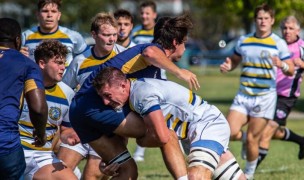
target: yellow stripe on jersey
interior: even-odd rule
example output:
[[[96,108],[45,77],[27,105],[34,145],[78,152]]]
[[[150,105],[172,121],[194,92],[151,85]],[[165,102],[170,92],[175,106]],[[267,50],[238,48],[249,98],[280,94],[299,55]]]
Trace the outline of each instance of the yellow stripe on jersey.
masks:
[[[113,51],[104,59],[95,59],[92,55],[85,59],[82,64],[81,63],[80,69],[84,69],[89,67],[99,65],[104,63],[116,55],[116,53],[117,52]]]
[[[260,78],[271,79],[272,78],[270,74],[258,74],[246,72],[244,72],[240,75],[243,76],[251,77]]]
[[[38,88],[35,81],[33,80],[35,79],[30,79],[26,81],[25,84],[25,93],[26,93],[34,89],[37,89]]]
[[[65,94],[62,90],[58,85],[54,86],[53,88],[47,89],[45,90],[45,94],[48,95],[58,97],[63,99],[67,99]]]
[[[18,124],[24,125],[29,127],[33,127],[33,124],[30,122],[25,121],[21,120],[20,121],[19,119]],[[49,127],[57,128],[57,126],[56,125],[47,123],[46,125],[47,129]]]
[[[263,64],[250,62],[245,62],[247,63],[243,63],[243,66],[251,67],[264,68],[268,69],[272,69],[272,65],[268,64],[269,63],[265,64],[267,63]]]
[[[188,101],[191,105],[193,102],[194,100],[195,102],[194,94],[190,89],[189,94],[189,100]]]
[[[273,38],[269,37],[264,39],[260,39],[253,37],[249,37],[247,38],[242,42],[245,44],[255,43],[268,45],[275,46],[276,46],[276,43]]]
[[[260,88],[269,88],[270,86],[266,84],[260,84],[249,82],[241,82],[242,85],[247,87]]]
[[[143,69],[147,67],[148,65],[146,61],[142,55],[140,54],[138,54],[138,55],[129,60],[127,63],[125,63],[121,69],[123,73],[128,74],[135,72],[136,72]]]
[[[154,29],[149,29],[151,30],[140,30],[136,32],[135,32],[133,36],[142,35],[152,35],[152,37],[154,33]]]
[[[24,141],[21,141],[21,144],[26,147],[34,150],[46,151],[50,151],[51,149],[51,148],[37,147],[36,146],[31,144]]]
[[[69,36],[68,38],[67,34],[64,33],[59,30],[57,31],[53,34],[41,34],[38,32],[36,32],[28,36],[27,39],[33,40],[34,39],[62,39],[64,38],[69,39]]]
[[[172,126],[173,129],[175,129],[177,125],[180,120],[177,118],[175,119],[174,120]]]
[[[24,90],[21,94],[19,101],[20,102],[19,107],[20,111],[21,110],[24,104]]]

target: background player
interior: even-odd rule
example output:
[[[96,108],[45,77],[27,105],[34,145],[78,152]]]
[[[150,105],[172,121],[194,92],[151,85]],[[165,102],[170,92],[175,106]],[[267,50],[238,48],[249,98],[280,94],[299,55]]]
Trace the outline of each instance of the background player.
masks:
[[[242,63],[242,67],[241,74],[239,91],[235,97],[227,117],[231,130],[231,139],[235,140],[240,139],[242,135],[241,128],[248,123],[247,134],[247,159],[245,173],[248,179],[252,179],[257,165],[259,150],[259,140],[265,127],[266,127],[267,121],[273,119],[277,97],[276,92],[276,76],[277,68],[281,68],[286,75],[293,75],[294,71],[293,63],[290,60],[290,54],[286,42],[278,36],[272,32],[272,26],[274,23],[274,11],[267,4],[263,4],[256,7],[254,14],[254,18],[256,26],[256,32],[251,34],[245,35],[240,38],[236,46],[234,54],[230,58],[226,58],[225,62],[220,67],[221,72],[227,72],[236,68],[238,64]]]
[[[46,40],[36,47],[35,54],[36,63],[39,65],[43,75],[43,83],[45,88],[45,92],[48,105],[48,120],[46,126],[47,143],[42,147],[36,147],[32,145],[33,141],[32,134],[33,136],[33,125],[31,122],[31,118],[29,115],[27,102],[25,102],[19,122],[19,128],[21,139],[25,155],[26,164],[25,179],[78,179],[74,174],[72,169],[66,167],[64,163],[57,158],[52,150],[52,144],[53,138],[58,129],[60,129],[60,136],[62,141],[73,145],[80,141],[70,124],[68,114],[71,100],[74,95],[74,91],[62,82],[61,81],[65,67],[65,59],[68,52],[67,47],[56,40]]]
[[[126,48],[132,47],[135,45],[136,45],[130,38],[130,34],[133,28],[133,18],[132,14],[128,11],[123,9],[119,9],[114,12],[114,16],[117,21],[118,27],[118,33],[117,44],[118,44]]]
[[[37,7],[37,14],[36,14],[38,21],[39,25],[27,30],[22,33],[22,46],[24,46],[21,51],[24,54],[28,56],[35,61],[34,52],[36,47],[42,40],[47,39],[57,39],[68,48],[68,53],[66,63],[67,68],[72,61],[74,56],[81,53],[88,48],[82,36],[77,32],[69,29],[65,27],[59,26],[59,22],[61,15],[60,6],[61,8],[61,0],[38,0]]]

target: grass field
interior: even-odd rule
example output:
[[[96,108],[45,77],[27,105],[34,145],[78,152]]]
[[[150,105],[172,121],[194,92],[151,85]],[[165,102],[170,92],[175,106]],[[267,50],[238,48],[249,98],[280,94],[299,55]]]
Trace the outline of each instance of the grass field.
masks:
[[[271,141],[271,148],[268,155],[257,171],[255,177],[256,180],[297,180],[304,179],[303,175],[304,173],[304,160],[301,161],[297,159],[298,150],[298,146],[292,143],[279,141]],[[194,91],[201,96],[211,104],[215,105],[225,114],[227,114],[233,98],[238,89],[239,81],[239,70],[237,69],[233,72],[226,74],[220,74],[218,67],[210,67],[206,68],[202,67],[192,67],[191,70],[196,73],[199,79],[201,87],[198,91]],[[145,157],[145,161],[138,163],[139,173],[139,179],[142,180],[148,179],[149,180],[168,180],[172,178],[166,169],[163,162],[159,149],[155,148],[146,149]],[[288,127],[296,132],[304,135],[304,115],[302,120],[289,118]],[[240,155],[241,143],[239,142],[230,142],[230,148],[236,157],[241,167],[243,169],[245,165],[245,161],[241,159]],[[304,111],[304,98],[300,98],[296,106],[295,110],[299,112]],[[130,139],[128,147],[131,153],[133,153],[136,145],[134,140]],[[169,75],[169,79],[180,83],[186,86],[183,82]],[[84,163],[82,162],[80,167],[81,169]],[[301,94],[304,94],[303,90]]]

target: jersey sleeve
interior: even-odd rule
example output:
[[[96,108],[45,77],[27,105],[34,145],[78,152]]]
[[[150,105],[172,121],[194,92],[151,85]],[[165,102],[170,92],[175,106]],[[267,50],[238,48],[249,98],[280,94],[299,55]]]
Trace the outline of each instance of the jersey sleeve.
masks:
[[[79,69],[78,60],[82,55],[78,55],[78,57],[77,55],[66,70],[66,72],[64,74],[62,81],[66,84],[73,89],[75,89],[79,83],[77,80],[77,74]]]
[[[74,56],[75,56],[82,53],[83,52],[89,48],[89,47],[86,43],[84,39],[81,34],[75,31],[72,31],[73,36],[74,38],[73,43],[74,41],[74,48],[73,52]]]
[[[63,83],[65,87],[64,86],[65,91],[65,95],[66,95],[68,101],[68,105],[70,106],[72,101],[73,96],[74,98],[75,92],[73,90],[62,82]],[[63,116],[62,124],[60,125],[67,127],[72,127],[69,119],[69,109],[71,108],[68,108],[68,110]]]
[[[27,66],[25,74],[25,91],[26,93],[30,91],[31,90],[36,89],[40,89],[44,90],[43,79],[41,71],[38,65],[33,62],[32,60],[28,59],[27,60]]]
[[[285,60],[290,59],[290,52],[288,48],[287,44],[283,39],[279,39],[277,44],[279,51],[279,57],[281,60]]]
[[[132,90],[130,94],[130,99],[131,107],[138,113],[142,116],[144,116],[152,112],[160,109],[160,102],[162,98],[162,96],[160,92],[153,86],[146,83],[135,83],[135,87]]]

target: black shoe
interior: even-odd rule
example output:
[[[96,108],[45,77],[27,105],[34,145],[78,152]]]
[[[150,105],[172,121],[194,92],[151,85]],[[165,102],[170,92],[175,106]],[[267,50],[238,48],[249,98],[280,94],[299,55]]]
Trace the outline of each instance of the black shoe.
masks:
[[[299,145],[299,150],[298,159],[300,160],[304,159],[304,144],[300,144],[302,145]]]

